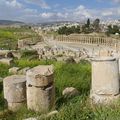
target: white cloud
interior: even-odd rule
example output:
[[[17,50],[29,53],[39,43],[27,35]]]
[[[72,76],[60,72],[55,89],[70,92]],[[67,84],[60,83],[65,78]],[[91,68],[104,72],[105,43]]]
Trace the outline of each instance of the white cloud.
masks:
[[[109,16],[113,15],[113,12],[111,11],[103,11],[102,16]]]
[[[118,3],[120,3],[120,0],[111,0]]]
[[[120,0],[96,0],[100,2],[102,1],[103,3],[105,1],[110,2],[114,3],[113,2],[118,4],[119,2],[120,4]]]
[[[92,18],[92,16],[88,9],[86,8],[84,7],[86,6],[81,5],[79,7],[78,5],[78,9],[77,7],[73,12],[73,13],[77,18],[77,16],[81,16],[87,18]]]
[[[30,8],[21,3],[17,0],[0,0],[0,19],[9,19],[22,21],[29,22],[38,22],[55,21],[61,20],[76,21],[82,21],[88,18],[95,19],[95,18],[106,19],[110,18],[114,19],[115,18],[119,18],[120,14],[120,7],[108,8],[100,9],[88,8],[82,5],[78,5],[78,6],[79,7],[70,9],[72,8],[67,9],[67,8],[63,10],[61,7],[61,11],[55,11],[51,10],[51,12],[47,10],[43,10],[43,12],[41,12],[36,8],[37,9]],[[34,1],[42,1],[40,0],[28,0],[37,4],[38,3]],[[46,6],[46,8],[47,8],[46,4],[44,7]]]
[[[50,9],[50,6],[43,0],[24,0],[25,2],[33,4],[41,7],[42,8],[46,9]]]
[[[16,0],[7,0],[5,1],[6,5],[10,6],[9,7],[19,8],[23,7],[21,6],[23,5]]]
[[[42,13],[41,16],[43,18],[50,18],[54,16],[56,14],[52,13],[48,13],[50,12],[46,13]]]

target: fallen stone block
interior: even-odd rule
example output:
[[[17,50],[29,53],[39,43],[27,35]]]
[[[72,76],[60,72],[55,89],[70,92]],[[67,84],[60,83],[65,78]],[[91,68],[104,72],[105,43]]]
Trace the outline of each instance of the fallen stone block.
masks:
[[[72,87],[68,87],[64,89],[62,93],[63,96],[66,97],[70,97],[79,95],[79,92],[76,88]]]
[[[8,65],[12,65],[13,63],[13,59],[11,58],[2,58],[1,60],[0,58],[0,63],[7,64]]]

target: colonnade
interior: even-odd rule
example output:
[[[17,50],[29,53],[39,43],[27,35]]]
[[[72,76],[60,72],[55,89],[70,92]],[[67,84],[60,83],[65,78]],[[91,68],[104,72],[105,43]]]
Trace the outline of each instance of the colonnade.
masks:
[[[115,39],[108,37],[93,36],[91,35],[71,35],[67,36],[63,35],[59,35],[53,38],[56,40],[62,42],[77,42],[83,44],[91,44],[102,45],[115,48],[119,46],[118,43],[120,42],[116,39]]]

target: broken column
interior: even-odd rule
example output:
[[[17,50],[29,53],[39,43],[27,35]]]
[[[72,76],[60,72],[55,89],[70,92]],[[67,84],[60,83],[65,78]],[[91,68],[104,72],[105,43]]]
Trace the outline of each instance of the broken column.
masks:
[[[119,96],[119,73],[118,60],[116,58],[108,57],[100,57],[102,58],[98,57],[100,58],[96,58],[92,60],[92,85],[91,90],[90,97],[92,101],[92,103],[99,104],[99,103],[102,104],[108,104],[112,102],[118,98]]]
[[[44,112],[42,113],[47,112],[54,107],[55,100],[55,96],[54,79],[54,75],[53,66],[51,65],[42,65],[38,66],[32,69],[28,70],[26,75],[27,83],[27,105],[28,109],[30,109],[36,111],[42,112]]]
[[[19,108],[23,106],[26,102],[26,77],[23,75],[14,75],[6,77],[3,81],[4,91],[4,99],[5,99],[8,106],[8,109],[14,111],[18,110]]]

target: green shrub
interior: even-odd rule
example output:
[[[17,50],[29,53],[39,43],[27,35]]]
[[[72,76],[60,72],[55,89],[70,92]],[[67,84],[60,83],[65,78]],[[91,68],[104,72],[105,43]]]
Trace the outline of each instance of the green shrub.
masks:
[[[38,55],[38,52],[35,50],[23,50],[22,52],[21,50],[21,54],[22,56],[20,57],[25,58],[30,57],[36,55]]]

